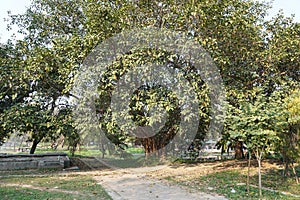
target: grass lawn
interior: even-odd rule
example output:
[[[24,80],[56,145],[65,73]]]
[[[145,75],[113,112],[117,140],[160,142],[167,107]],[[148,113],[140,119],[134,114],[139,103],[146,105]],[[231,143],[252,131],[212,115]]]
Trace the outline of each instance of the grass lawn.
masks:
[[[250,192],[248,195],[246,186],[247,172],[247,167],[243,167],[234,168],[234,167],[218,169],[216,168],[212,169],[209,173],[197,174],[183,178],[175,175],[171,176],[165,177],[166,180],[173,181],[181,185],[204,192],[211,193],[216,193],[225,196],[230,199],[259,199],[258,188],[253,186],[258,186],[258,180],[257,169],[254,167],[251,168],[250,179]],[[282,169],[278,168],[264,168],[262,176],[262,184],[265,189],[263,189],[263,199],[268,199],[273,200],[277,199],[288,200],[300,199],[300,184],[297,185],[294,177],[284,178],[282,175]],[[282,194],[279,192],[284,192],[292,194],[297,196]],[[297,169],[299,175],[300,173],[300,165]],[[272,189],[273,191],[268,191],[267,189]]]
[[[227,198],[234,199],[259,199],[258,193],[258,189],[254,187],[250,187],[250,194],[247,194],[246,185],[240,184],[246,182],[246,176],[242,174],[236,170],[231,171],[225,171],[213,173],[205,176],[200,177],[191,181],[193,186],[197,188],[206,188],[201,191],[210,192],[214,192],[225,195]],[[294,197],[281,194],[280,193],[263,190],[263,194],[264,198],[272,200],[277,199],[300,199]],[[275,177],[268,177],[269,181],[273,181],[273,184],[279,185],[277,181],[278,176],[276,180],[270,180]],[[255,181],[256,177],[252,177],[251,185],[252,184],[257,186],[257,182]],[[276,188],[279,189],[284,189],[280,191],[286,191],[288,188]],[[289,192],[294,192],[294,194],[299,192],[294,190]],[[268,185],[264,184],[264,188]],[[297,188],[300,190],[300,187]],[[262,182],[265,183],[265,181]]]
[[[81,157],[82,156],[89,156],[102,157],[102,154],[100,150],[95,149],[91,149],[82,147],[83,148],[79,151],[75,151],[75,156]],[[51,153],[56,152],[62,152],[67,154],[70,156],[71,156],[70,151],[66,150],[67,149],[62,149],[54,150],[50,148],[37,148],[37,151],[36,149],[35,154]],[[135,154],[144,154],[144,149],[135,147],[129,147],[124,150],[128,153]],[[106,157],[110,157],[107,151],[106,156]]]
[[[38,199],[36,200],[45,199],[62,199],[66,200],[71,199],[99,199],[108,200],[112,198],[108,195],[102,187],[93,180],[91,176],[77,175],[72,175],[57,175],[38,177],[40,176],[24,177],[14,177],[2,178],[0,182],[0,189],[1,199],[6,200],[14,199],[18,200],[22,200],[29,199],[27,200]]]
[[[259,199],[257,187],[253,187],[258,185],[258,179],[256,163],[253,159],[250,176],[250,184],[255,186],[250,187],[249,195],[246,190],[247,167],[247,161],[228,160],[230,161],[202,162],[186,161],[173,163],[166,171],[158,172],[160,178],[175,182],[191,189],[209,193],[216,193],[225,196],[230,199]],[[65,174],[59,174],[55,171],[47,170],[19,170],[10,172],[0,172],[0,176],[15,175],[20,175],[17,177],[11,176],[0,179],[0,199],[66,199],[111,199],[101,186],[95,182],[91,175]],[[289,200],[300,199],[300,185],[296,184],[294,177],[282,177],[282,164],[275,160],[263,160],[262,178],[263,192],[263,199],[268,199],[272,200],[277,199]],[[165,164],[156,159],[150,159],[146,160],[141,156],[136,155],[125,159],[118,157],[111,157],[107,156],[104,160],[111,165],[121,168],[151,166],[161,164]],[[79,157],[101,155],[100,151],[96,150],[83,150],[75,154]],[[135,154],[143,154],[142,150],[138,148],[129,148],[127,152]],[[279,192],[285,192],[298,196],[287,195]],[[300,165],[296,169],[298,174],[300,174]],[[277,190],[275,191],[268,191],[267,189]],[[36,152],[41,153],[46,151]]]
[[[63,199],[67,200],[82,199],[87,199],[83,196],[80,197],[80,196],[68,194],[60,193],[34,190],[34,189],[9,187],[0,187],[0,189],[1,199],[6,200],[31,200],[50,199],[58,199],[56,200]]]
[[[146,159],[142,156],[135,156],[131,158],[121,159],[123,158],[110,158],[104,159],[106,162],[113,166],[120,168],[136,168],[150,166],[154,166],[161,165],[169,163],[166,159],[166,161],[162,161],[158,159],[153,157]]]

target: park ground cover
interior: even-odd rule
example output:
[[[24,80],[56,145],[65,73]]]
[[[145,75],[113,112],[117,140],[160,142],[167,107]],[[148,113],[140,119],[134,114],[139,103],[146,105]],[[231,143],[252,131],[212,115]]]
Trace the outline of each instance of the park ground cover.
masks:
[[[179,185],[188,190],[206,192],[204,193],[219,194],[225,196],[229,199],[258,199],[257,178],[257,170],[255,161],[251,162],[250,175],[250,193],[248,194],[246,189],[247,165],[247,161],[231,160],[226,161],[206,162],[177,162],[170,164],[163,168],[155,171],[148,171],[149,178]],[[104,189],[95,181],[93,177],[99,175],[99,171],[81,172],[64,172],[52,170],[29,170],[27,171],[1,172],[0,191],[2,195],[2,199],[93,199],[111,199]],[[300,198],[300,185],[296,184],[294,177],[282,177],[282,171],[283,167],[281,163],[275,160],[264,160],[263,165],[263,199],[281,199],[292,200]],[[300,174],[300,166],[295,168]]]
[[[257,170],[255,161],[251,162],[252,166],[250,169],[250,192],[248,195],[246,186],[247,172],[247,161],[230,160],[230,161],[199,163],[178,163],[155,173],[153,175],[164,180],[172,182],[180,185],[191,190],[196,190],[208,193],[216,193],[224,196],[230,199],[259,199],[258,188],[257,189],[258,179]],[[282,172],[283,166],[278,161],[270,160],[265,160],[263,163],[263,199],[287,199],[291,200],[296,199],[300,199],[300,185],[296,183],[294,177],[283,177]],[[299,166],[295,168],[299,174],[300,168]]]
[[[7,177],[1,178],[0,185],[0,189],[1,199],[6,200],[14,199],[17,200],[30,200],[37,199],[35,200],[46,199],[62,199],[66,200],[81,199],[103,199],[108,200],[112,198],[108,195],[105,191],[92,177],[91,175],[61,174],[52,173],[45,176],[31,174],[26,176],[14,176],[12,175]]]

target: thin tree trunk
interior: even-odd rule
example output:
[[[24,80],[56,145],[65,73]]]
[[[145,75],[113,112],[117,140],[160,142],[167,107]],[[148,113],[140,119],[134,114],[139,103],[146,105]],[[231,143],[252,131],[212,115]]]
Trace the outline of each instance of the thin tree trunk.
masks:
[[[258,177],[259,181],[258,179],[259,189],[259,195],[261,199],[262,195],[262,187],[261,172],[261,161],[262,153],[258,151],[257,149],[256,154],[258,165]]]
[[[30,150],[30,154],[34,154],[38,144],[40,141],[41,140],[35,139],[34,140],[32,146]]]
[[[296,180],[296,183],[299,184],[298,176],[297,175],[294,165],[294,163],[291,164],[291,165],[293,172],[294,175]]]
[[[283,174],[285,177],[290,176],[289,167],[290,163],[288,157],[287,159],[287,155],[284,160],[284,163],[285,165]]]
[[[71,156],[74,157],[76,149],[76,147],[71,147]]]
[[[65,139],[64,140],[63,138],[62,143],[61,145],[63,149],[64,147]]]
[[[102,159],[104,159],[105,155],[105,149],[104,144],[101,144],[101,149],[102,155]]]
[[[24,139],[23,135],[21,141],[21,142],[19,146],[19,150],[21,150]]]
[[[250,194],[250,173],[251,159],[251,153],[252,152],[248,151],[248,165],[247,180],[247,193]]]

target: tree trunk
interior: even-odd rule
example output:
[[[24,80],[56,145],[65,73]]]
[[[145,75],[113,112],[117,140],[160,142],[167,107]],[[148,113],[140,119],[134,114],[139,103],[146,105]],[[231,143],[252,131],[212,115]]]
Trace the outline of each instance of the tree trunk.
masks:
[[[290,176],[289,167],[290,163],[288,159],[285,159],[284,163],[285,165],[283,174],[285,177]]]
[[[261,165],[262,151],[261,153],[258,149],[256,152],[256,156],[258,164],[258,179],[259,191],[259,195],[261,199],[262,196],[262,187],[261,172]]]
[[[34,154],[35,151],[37,146],[40,141],[41,140],[35,139],[34,140],[32,146],[30,150],[30,154]]]
[[[142,145],[144,148],[146,158],[152,153],[157,153],[158,145],[154,137],[150,137],[152,138],[142,138],[141,141]]]
[[[167,156],[164,148],[173,138],[176,134],[176,128],[173,127],[169,129],[170,130],[160,132],[154,136],[145,138],[141,138],[140,141],[144,148],[146,160],[148,158],[150,154],[155,155],[153,156],[159,157],[163,155],[162,159]],[[142,134],[143,133],[139,134],[142,135]]]
[[[299,184],[298,176],[297,175],[294,165],[294,163],[291,164],[291,165],[293,172],[294,175],[296,180],[296,183]]]
[[[252,152],[248,151],[248,165],[247,180],[247,190],[248,196],[250,193],[250,173],[251,159],[251,153]]]
[[[243,142],[239,141],[236,141],[235,146],[235,159],[244,159],[245,157],[243,151]]]
[[[105,155],[105,148],[104,144],[101,144],[101,150],[100,150],[102,154],[102,159],[104,159]]]
[[[74,157],[76,149],[76,147],[70,147],[71,149],[71,156]]]
[[[64,147],[65,139],[64,140],[63,138],[62,143],[61,145],[63,149]]]
[[[282,154],[283,158],[284,165],[283,176],[285,177],[290,176],[289,168],[290,162],[290,160],[288,156],[287,155],[287,149],[284,147]]]

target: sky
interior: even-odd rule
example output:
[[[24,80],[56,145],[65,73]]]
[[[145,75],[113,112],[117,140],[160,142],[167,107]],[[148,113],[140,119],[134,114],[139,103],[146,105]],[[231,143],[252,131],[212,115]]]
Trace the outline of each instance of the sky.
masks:
[[[8,17],[7,11],[11,11],[12,14],[20,14],[25,12],[27,6],[28,8],[31,0],[0,0],[0,42],[3,43],[8,39],[9,39],[12,34],[17,32],[17,28],[12,29],[14,30],[8,31],[6,30],[7,26],[7,22],[3,21],[5,20],[3,19]],[[269,18],[270,18],[276,14],[281,8],[286,16],[290,16],[291,14],[295,14],[295,21],[300,22],[300,0],[273,0],[273,7],[270,11],[270,14]],[[263,1],[270,2],[270,0],[269,0],[265,0]],[[17,38],[20,38],[20,35],[17,35]],[[259,0],[262,1],[264,0]]]

